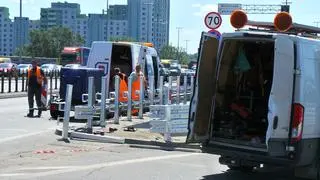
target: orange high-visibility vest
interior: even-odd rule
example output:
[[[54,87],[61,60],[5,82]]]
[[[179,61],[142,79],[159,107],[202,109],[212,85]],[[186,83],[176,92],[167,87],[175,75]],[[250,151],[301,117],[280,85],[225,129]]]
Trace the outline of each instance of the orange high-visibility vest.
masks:
[[[136,80],[132,82],[132,93],[131,91],[132,95],[132,100],[137,101],[139,100],[140,96],[140,94],[135,94],[137,93],[135,92],[140,90],[140,78],[141,74],[137,74],[137,78]]]
[[[40,67],[37,66],[36,69],[35,76],[36,74],[38,84],[41,85],[42,85],[43,79],[42,74],[41,76],[41,71]],[[29,68],[28,71],[28,79],[30,79],[32,71],[31,72],[32,68]]]
[[[128,87],[126,82],[125,79],[126,77],[123,73],[122,75],[122,79],[120,75],[119,91],[119,101],[122,102],[127,102],[128,98],[127,100],[127,97],[124,97],[124,92],[127,91],[128,91]]]

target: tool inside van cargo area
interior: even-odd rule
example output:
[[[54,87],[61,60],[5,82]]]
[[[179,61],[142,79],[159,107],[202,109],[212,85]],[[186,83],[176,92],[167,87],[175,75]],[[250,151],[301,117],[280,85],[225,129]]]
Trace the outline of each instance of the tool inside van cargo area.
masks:
[[[213,136],[220,138],[237,140],[243,143],[252,145],[265,143],[265,138],[268,125],[267,117],[268,109],[268,100],[271,89],[273,61],[273,55],[272,55],[274,44],[266,42],[262,43],[257,41],[249,42],[233,40],[233,41],[226,42],[226,53],[221,60],[222,64],[220,72],[225,72],[219,74],[217,100],[214,121],[214,130]]]

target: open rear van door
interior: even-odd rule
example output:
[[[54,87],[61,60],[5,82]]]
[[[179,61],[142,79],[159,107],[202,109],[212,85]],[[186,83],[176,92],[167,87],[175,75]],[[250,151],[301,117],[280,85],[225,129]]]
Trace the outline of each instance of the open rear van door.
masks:
[[[107,86],[106,88],[108,96],[109,92],[110,72],[111,63],[112,51],[112,43],[108,42],[93,42],[92,44],[92,48],[90,52],[88,60],[87,67],[92,68],[98,68],[103,70],[104,72],[104,76],[107,76]]]
[[[199,48],[198,63],[197,61],[198,66],[196,72],[196,78],[194,86],[194,93],[191,100],[189,114],[188,132],[187,141],[188,143],[197,142],[201,142],[208,139],[210,119],[212,107],[214,99],[214,95],[215,89],[217,61],[217,55],[219,44],[219,40],[207,33],[203,32],[202,35]]]
[[[268,128],[267,132],[266,137],[267,142],[269,142],[268,146],[270,155],[280,155],[274,151],[270,143],[269,139],[285,139],[289,137],[290,126],[291,118],[291,111],[293,100],[294,75],[295,63],[295,57],[294,42],[288,37],[290,36],[277,35],[275,41],[275,47],[273,80],[272,87],[269,99],[268,112]]]

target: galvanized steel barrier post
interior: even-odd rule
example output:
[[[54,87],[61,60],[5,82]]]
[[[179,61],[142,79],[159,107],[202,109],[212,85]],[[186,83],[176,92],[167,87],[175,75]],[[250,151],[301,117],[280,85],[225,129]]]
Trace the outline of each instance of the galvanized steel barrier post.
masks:
[[[165,142],[169,143],[170,141],[171,143],[171,134],[170,130],[171,130],[170,126],[171,112],[171,107],[169,106],[168,105],[165,109],[165,118],[166,116],[165,123],[165,129],[164,138]]]
[[[139,119],[143,119],[143,108],[144,92],[144,76],[140,76],[140,90],[139,105]]]
[[[6,72],[8,73],[8,92],[11,93],[11,72],[10,74],[7,70]]]
[[[131,113],[132,107],[132,76],[129,76],[128,81],[128,95],[127,100],[128,98],[127,109],[127,119],[128,121],[132,121]]]
[[[1,80],[1,93],[4,93],[4,73],[2,73]]]
[[[53,81],[52,80],[54,71],[51,71],[50,74],[50,100],[52,97],[52,86],[53,88],[52,83]]]
[[[190,94],[192,97],[194,86],[193,88],[194,84],[194,77],[191,77],[191,81],[190,85],[191,89],[190,87],[191,91],[190,89]]]
[[[120,87],[119,86],[120,82],[120,78],[117,74],[115,77],[115,105],[114,118],[114,122],[115,124],[119,124],[119,91]]]
[[[149,88],[150,92],[149,97],[150,101],[150,105],[153,105],[154,103],[154,93],[155,95],[154,90],[154,76],[150,76],[150,83]]]
[[[100,125],[101,127],[105,127],[106,125],[106,113],[105,115],[106,109],[106,88],[107,76],[103,76],[105,77],[102,77],[101,88],[101,102],[100,106],[101,104],[100,120]]]
[[[68,138],[69,122],[70,117],[71,103],[72,97],[73,85],[71,84],[67,84],[66,95],[66,103],[64,107],[64,113],[63,126],[62,139],[67,140]]]
[[[93,105],[94,89],[93,91],[94,87],[93,88],[94,84],[94,77],[89,77],[88,80],[88,106],[90,109]],[[88,133],[92,133],[92,121],[93,117],[92,116],[88,118],[87,121]]]
[[[58,74],[58,70],[55,70],[55,74],[54,72],[55,76],[55,89],[57,89],[57,84]]]
[[[24,92],[25,86],[25,79],[24,74],[25,76],[24,71],[25,70],[21,69],[20,72],[22,79],[22,90],[20,91]]]
[[[162,105],[163,103],[163,85],[164,77],[162,76],[160,76],[160,80],[159,93],[159,99],[160,103],[158,104]]]
[[[15,76],[15,92],[18,92],[18,81],[19,73],[17,72]]]
[[[188,84],[187,81],[187,75],[184,76],[184,82],[183,80],[184,84],[183,83],[184,87],[184,99],[183,104],[186,104],[187,102],[187,87],[188,89],[187,84]]]
[[[176,99],[176,104],[180,104],[180,76],[177,76],[177,82],[176,80],[177,85],[176,88],[177,86]]]
[[[168,92],[169,94],[168,99],[168,103],[169,105],[172,104],[172,98],[171,100],[172,96],[172,76],[169,76]]]

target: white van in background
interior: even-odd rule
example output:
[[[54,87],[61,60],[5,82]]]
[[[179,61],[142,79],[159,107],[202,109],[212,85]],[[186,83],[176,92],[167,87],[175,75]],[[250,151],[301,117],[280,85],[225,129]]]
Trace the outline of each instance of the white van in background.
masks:
[[[157,51],[153,48],[153,44],[149,43],[122,42],[115,42],[97,41],[92,43],[92,45],[88,60],[87,67],[92,68],[99,68],[104,70],[104,75],[107,75],[107,94],[109,94],[110,83],[110,79],[114,74],[113,70],[117,67],[121,69],[122,73],[124,73],[128,76],[135,70],[135,66],[139,63],[142,67],[142,70],[145,75],[150,85],[150,77],[154,77],[155,90],[159,87],[159,80],[160,76],[159,69],[160,60]]]

